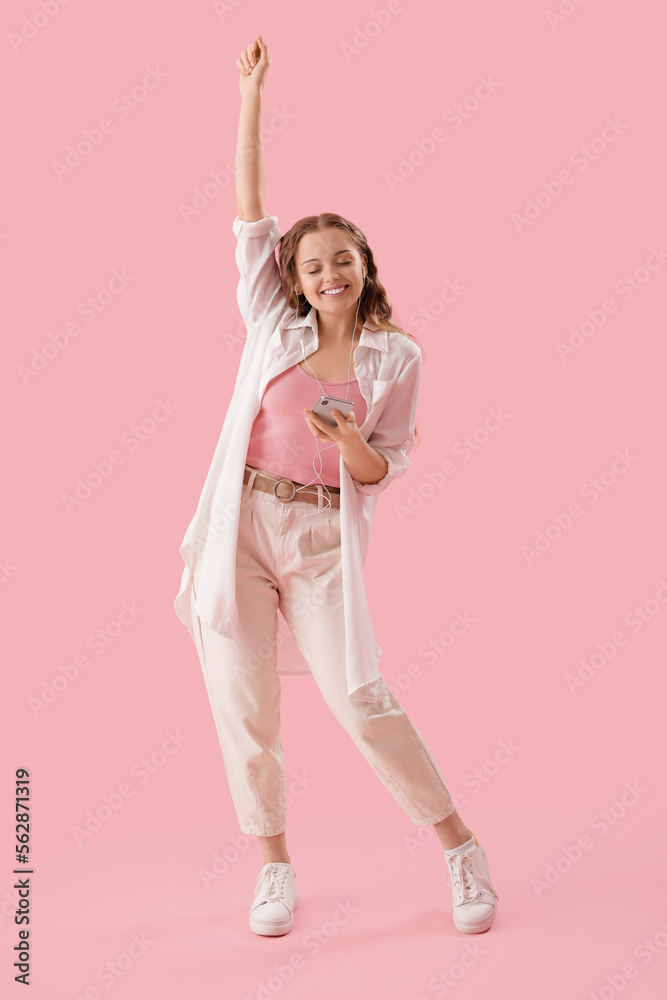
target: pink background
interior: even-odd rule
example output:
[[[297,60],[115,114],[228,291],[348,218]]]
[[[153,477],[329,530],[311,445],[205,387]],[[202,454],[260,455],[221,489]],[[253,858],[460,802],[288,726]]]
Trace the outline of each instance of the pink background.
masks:
[[[7,995],[24,995],[14,981],[14,773],[19,766],[31,772],[31,997],[214,998],[419,998],[657,997],[667,974],[663,796],[665,627],[667,608],[664,297],[667,233],[664,124],[664,27],[657,4],[609,2],[553,3],[397,4],[197,3],[67,3],[9,0],[3,5],[4,195],[0,220],[3,291],[4,517],[0,546],[4,657],[0,974]],[[197,504],[234,384],[244,334],[236,302],[233,162],[240,99],[235,58],[261,32],[273,58],[264,98],[266,126],[279,109],[288,123],[266,135],[266,207],[285,231],[301,216],[330,209],[359,223],[373,249],[398,322],[420,339],[424,360],[413,467],[379,502],[365,573],[383,673],[433,751],[465,821],[485,847],[500,900],[495,927],[480,937],[454,930],[443,852],[431,828],[414,827],[328,711],[311,677],[283,680],[283,739],[289,788],[288,842],[302,897],[293,932],[276,940],[256,937],[246,926],[260,845],[239,833],[195,647],[172,609],[183,567],[178,547]],[[114,452],[121,457],[89,497],[69,513],[62,497]],[[112,129],[60,180],[53,165],[106,117]],[[28,380],[21,373],[69,322],[80,327]],[[119,108],[150,67],[166,74],[128,111]],[[117,806],[83,843],[74,834],[106,798]],[[184,214],[213,172],[221,176],[189,220]],[[457,614],[475,619],[453,642],[448,629]],[[105,293],[114,271],[133,276],[115,295]],[[439,127],[441,140],[419,163],[418,147]],[[108,645],[91,651],[87,637],[110,626]],[[100,309],[91,323],[76,309],[91,295]],[[62,668],[88,652],[88,663],[64,682]],[[562,360],[557,349],[584,326],[577,346]],[[532,221],[515,223],[539,194]],[[528,557],[539,532],[546,533],[542,552]],[[594,658],[576,689],[567,681]],[[34,708],[60,676],[52,702]],[[467,434],[477,443],[467,458],[460,445]],[[483,422],[500,408],[503,425]],[[440,653],[424,655],[442,633]],[[390,185],[401,161],[406,177]]]

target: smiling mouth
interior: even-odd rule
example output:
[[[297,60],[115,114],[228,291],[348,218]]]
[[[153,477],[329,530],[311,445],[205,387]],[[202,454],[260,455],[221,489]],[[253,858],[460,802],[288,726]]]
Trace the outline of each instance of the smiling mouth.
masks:
[[[338,286],[333,289],[327,289],[319,293],[329,297],[336,297],[343,294],[350,285],[346,285]]]

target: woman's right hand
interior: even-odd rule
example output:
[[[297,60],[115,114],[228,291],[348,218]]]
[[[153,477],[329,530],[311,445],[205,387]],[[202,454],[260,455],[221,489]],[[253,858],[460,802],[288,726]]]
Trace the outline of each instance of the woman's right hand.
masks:
[[[261,94],[266,80],[271,59],[268,49],[260,34],[255,40],[248,45],[247,49],[241,52],[236,64],[240,71],[239,86],[241,95],[248,93],[256,93]]]

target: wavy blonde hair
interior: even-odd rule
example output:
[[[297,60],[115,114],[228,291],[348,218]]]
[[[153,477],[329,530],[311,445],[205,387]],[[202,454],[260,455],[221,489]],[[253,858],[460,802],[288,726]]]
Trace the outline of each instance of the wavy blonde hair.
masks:
[[[325,212],[318,215],[312,215],[301,218],[284,234],[279,242],[279,264],[282,288],[289,307],[299,316],[305,316],[312,307],[303,293],[297,294],[294,289],[298,279],[296,264],[296,253],[301,240],[308,233],[334,228],[344,230],[350,237],[360,257],[365,254],[367,262],[367,277],[360,297],[359,316],[363,324],[369,321],[382,329],[398,332],[418,344],[417,338],[405,331],[392,320],[392,306],[387,297],[386,291],[379,278],[374,256],[363,232],[354,224],[338,214]],[[420,441],[415,425],[415,440]]]

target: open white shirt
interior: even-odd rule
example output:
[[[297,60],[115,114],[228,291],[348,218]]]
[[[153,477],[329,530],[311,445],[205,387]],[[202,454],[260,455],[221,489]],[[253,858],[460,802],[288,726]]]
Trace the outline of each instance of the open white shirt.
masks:
[[[303,341],[306,357],[318,349],[317,311],[312,307],[306,316],[296,318],[283,293],[275,250],[282,235],[276,215],[253,221],[235,219],[232,228],[237,240],[235,256],[240,276],[236,298],[247,332],[233,393],[199,502],[179,550],[185,562],[180,589],[173,606],[195,640],[193,628],[202,624],[221,635],[234,639],[238,623],[235,588],[236,572],[236,548],[243,477],[252,426],[268,382],[304,358],[299,333]],[[353,354],[354,372],[367,407],[366,417],[359,429],[364,439],[388,461],[387,474],[376,484],[361,484],[351,477],[340,455],[341,553],[345,634],[345,656],[349,697],[368,702],[376,698],[381,648],[376,641],[366,599],[363,572],[378,495],[411,466],[408,455],[415,442],[414,429],[422,360],[421,348],[400,332],[383,330],[366,323]],[[277,667],[279,674],[312,673],[281,613],[277,646]],[[192,623],[191,599],[199,622]],[[294,419],[304,420],[300,411]]]

